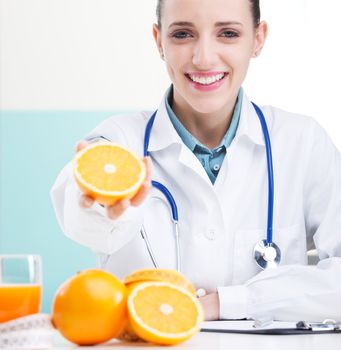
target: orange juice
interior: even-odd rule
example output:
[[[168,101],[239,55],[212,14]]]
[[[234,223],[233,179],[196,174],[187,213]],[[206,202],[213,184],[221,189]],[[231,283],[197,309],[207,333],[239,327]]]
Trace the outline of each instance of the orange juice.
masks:
[[[0,322],[4,322],[20,317],[40,312],[41,286],[38,284],[7,284],[1,285],[0,283]]]

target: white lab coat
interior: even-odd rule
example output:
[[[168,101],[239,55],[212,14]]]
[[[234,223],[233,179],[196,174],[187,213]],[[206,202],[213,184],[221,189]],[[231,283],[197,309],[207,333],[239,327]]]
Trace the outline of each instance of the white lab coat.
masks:
[[[196,288],[202,288],[209,292],[218,291],[220,303],[220,318],[236,319],[243,318],[272,318],[282,320],[299,320],[320,321],[326,318],[341,320],[341,157],[324,130],[310,118],[293,114],[271,107],[263,107],[272,143],[275,187],[274,221],[273,240],[281,248],[282,260],[279,268],[261,271],[253,259],[253,249],[256,243],[266,238],[268,182],[267,176],[266,153],[262,130],[256,112],[244,93],[240,120],[236,135],[227,152],[215,184],[211,183],[203,167],[193,153],[185,146],[169,120],[164,98],[159,108],[152,131],[149,149],[152,160],[153,179],[167,186],[178,204],[182,267],[182,272],[192,281]],[[175,244],[169,206],[161,193],[153,188],[143,205],[136,208],[131,207],[119,220],[111,220],[106,217],[104,208],[96,204],[90,209],[79,208],[80,191],[74,181],[69,163],[63,170],[57,179],[51,192],[53,204],[61,227],[68,237],[90,248],[97,253],[100,266],[121,278],[137,269],[154,267],[139,231],[143,222],[158,262],[161,268],[176,268]],[[144,131],[151,112],[143,112],[133,115],[120,115],[109,118],[92,131],[88,138],[102,137],[130,148],[142,156]],[[306,251],[316,246],[321,262],[316,266],[308,266]]]

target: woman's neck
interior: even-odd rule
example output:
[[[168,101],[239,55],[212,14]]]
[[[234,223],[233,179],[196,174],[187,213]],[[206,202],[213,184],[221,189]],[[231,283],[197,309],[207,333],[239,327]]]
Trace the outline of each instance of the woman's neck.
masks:
[[[188,131],[198,140],[209,149],[212,149],[219,146],[229,127],[231,122],[237,98],[237,96],[230,101],[229,101],[219,110],[212,113],[201,113],[193,109],[174,89],[173,92],[173,97],[172,108],[175,114]]]

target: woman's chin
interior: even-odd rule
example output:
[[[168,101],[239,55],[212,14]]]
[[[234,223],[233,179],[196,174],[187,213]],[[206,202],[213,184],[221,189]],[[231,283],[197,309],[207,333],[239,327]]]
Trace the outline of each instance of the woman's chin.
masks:
[[[192,103],[191,106],[195,111],[201,114],[213,114],[224,109],[225,104],[222,102],[226,102],[227,101],[223,101],[220,103],[216,103],[203,100],[203,101]]]

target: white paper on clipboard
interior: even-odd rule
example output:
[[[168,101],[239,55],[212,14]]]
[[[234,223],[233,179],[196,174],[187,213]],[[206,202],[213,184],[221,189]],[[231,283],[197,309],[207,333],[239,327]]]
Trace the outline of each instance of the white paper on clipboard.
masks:
[[[228,330],[235,331],[247,332],[252,331],[259,329],[254,327],[255,321],[251,320],[221,320],[219,321],[206,321],[202,323],[201,328],[203,330],[219,330],[224,331]],[[271,330],[272,329],[296,329],[296,322],[274,321],[260,328],[264,330],[267,329]]]
[[[256,324],[262,323],[260,327],[255,327],[255,321],[251,320],[221,320],[219,321],[207,321],[202,323],[201,328],[202,332],[238,333],[255,334],[283,335],[304,334],[314,334],[341,333],[341,327],[339,323],[324,323],[328,320],[320,323],[316,323],[294,322],[278,321],[262,322],[256,321]],[[304,323],[304,328],[300,325]]]

